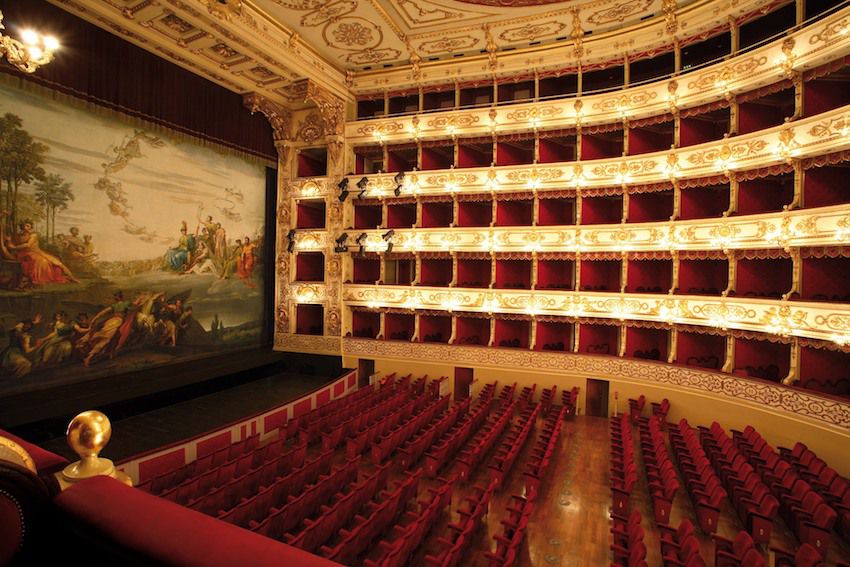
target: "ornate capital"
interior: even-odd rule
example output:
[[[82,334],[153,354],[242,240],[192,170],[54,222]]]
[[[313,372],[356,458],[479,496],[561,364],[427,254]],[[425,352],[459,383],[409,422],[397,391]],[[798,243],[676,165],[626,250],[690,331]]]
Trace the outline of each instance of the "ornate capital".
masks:
[[[344,104],[341,99],[316,83],[309,79],[304,79],[293,85],[293,93],[302,98],[306,102],[312,102],[317,108],[322,119],[323,131],[326,136],[335,135],[343,135],[345,123]]]
[[[290,110],[256,93],[248,93],[243,96],[243,104],[250,110],[252,114],[258,111],[265,115],[273,129],[275,142],[291,140],[292,118],[292,114]]]

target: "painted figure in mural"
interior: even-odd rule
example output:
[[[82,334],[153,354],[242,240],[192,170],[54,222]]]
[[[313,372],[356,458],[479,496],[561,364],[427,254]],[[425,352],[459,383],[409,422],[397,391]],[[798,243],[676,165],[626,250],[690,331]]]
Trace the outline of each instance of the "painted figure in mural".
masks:
[[[90,324],[90,329],[87,334],[82,337],[78,343],[78,347],[86,353],[84,360],[84,366],[90,366],[95,357],[107,348],[119,334],[127,319],[132,320],[129,314],[132,304],[124,298],[124,293],[119,291],[114,294],[113,303],[103,309],[92,318]]]
[[[59,364],[71,356],[73,350],[73,346],[71,340],[74,334],[75,330],[74,324],[70,321],[67,315],[64,311],[59,311],[54,314],[53,329],[51,333],[41,339],[40,354],[39,365]]]
[[[33,364],[28,356],[34,353],[39,346],[33,343],[31,331],[41,320],[41,315],[37,314],[31,319],[18,321],[8,334],[9,343],[0,356],[3,371],[17,378],[25,376],[31,372]]]
[[[226,256],[219,278],[222,279],[228,278],[236,272],[237,267],[242,251],[242,239],[237,239],[232,249]]]
[[[248,285],[251,279],[256,260],[255,251],[257,244],[251,241],[250,237],[246,236],[242,245],[239,258],[237,262],[237,266],[236,271],[238,276]]]
[[[186,222],[182,220],[180,231],[180,235],[177,247],[169,249],[165,255],[165,261],[166,267],[174,271],[178,271],[182,270],[189,260],[190,255],[195,249],[197,243],[195,235],[189,233]]]
[[[20,263],[22,272],[32,285],[38,286],[50,283],[61,283],[78,282],[68,267],[58,258],[42,250],[39,244],[39,235],[33,229],[33,223],[27,220],[19,223],[19,232],[13,237],[4,233],[3,227],[4,223],[0,223],[0,252],[5,259]],[[1,213],[0,218],[6,217],[6,213]]]
[[[227,252],[227,245],[226,232],[221,223],[217,223],[213,237],[213,255],[218,262],[222,262],[225,260]]]

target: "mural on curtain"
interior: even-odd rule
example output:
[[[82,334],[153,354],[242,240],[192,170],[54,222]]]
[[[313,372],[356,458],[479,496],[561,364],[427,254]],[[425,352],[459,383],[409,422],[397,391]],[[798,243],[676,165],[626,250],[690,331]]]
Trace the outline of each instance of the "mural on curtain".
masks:
[[[0,84],[0,334],[0,392],[16,391],[142,369],[260,343],[263,314],[261,251],[265,209],[265,167],[240,157],[128,125],[118,118],[108,118],[42,95]]]

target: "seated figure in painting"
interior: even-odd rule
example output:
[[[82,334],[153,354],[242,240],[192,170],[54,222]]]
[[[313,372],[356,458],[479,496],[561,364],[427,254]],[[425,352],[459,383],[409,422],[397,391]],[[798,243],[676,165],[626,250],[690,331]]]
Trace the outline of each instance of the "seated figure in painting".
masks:
[[[168,250],[165,255],[164,259],[166,268],[178,272],[183,270],[188,265],[191,255],[197,247],[197,240],[195,235],[188,233],[187,223],[184,220],[181,224],[179,241],[177,246]]]
[[[91,273],[95,271],[94,262],[97,256],[94,252],[94,246],[91,240],[91,235],[87,235],[80,239],[80,231],[78,227],[70,227],[68,235],[57,235],[61,249],[61,255],[64,261],[78,273]]]
[[[0,254],[7,260],[14,261],[20,264],[22,273],[27,277],[31,285],[38,286],[50,283],[61,283],[78,282],[68,267],[58,258],[41,249],[39,242],[39,235],[33,229],[33,223],[27,220],[20,223],[20,230],[14,237],[5,234],[4,222],[0,222]],[[0,220],[8,215],[4,212],[0,216]]]
[[[38,342],[34,343],[31,334],[33,327],[39,324],[41,320],[41,315],[37,313],[32,319],[18,321],[8,334],[9,343],[0,356],[0,362],[4,374],[10,374],[16,378],[24,377],[31,372],[33,364],[30,358],[40,346]]]

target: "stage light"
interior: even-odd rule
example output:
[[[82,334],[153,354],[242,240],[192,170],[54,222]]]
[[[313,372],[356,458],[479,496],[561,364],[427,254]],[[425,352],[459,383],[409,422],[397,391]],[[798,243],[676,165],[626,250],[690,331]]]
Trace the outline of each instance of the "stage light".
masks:
[[[294,250],[295,246],[295,242],[294,240],[290,240],[287,246],[287,251],[288,253],[292,253]]]
[[[405,178],[405,174],[403,171],[399,171],[394,177],[394,182],[399,185],[403,184]]]
[[[342,253],[347,252],[348,248],[346,243],[348,238],[348,233],[343,233],[338,237],[337,237],[335,241],[336,245],[333,251],[337,253]]]
[[[337,185],[338,189],[341,191],[347,191],[349,186],[349,179],[345,176]]]
[[[393,229],[391,229],[382,235],[382,237],[384,241],[388,241],[393,237],[395,233]]]
[[[296,235],[296,229],[291,229],[288,231],[287,238],[290,241],[294,241],[294,239]]]
[[[400,183],[398,186],[397,184],[393,192],[396,197],[399,197],[401,194],[402,185]]]
[[[364,176],[356,184],[359,190],[360,190],[357,197],[358,199],[362,199],[368,189],[368,178]]]
[[[394,245],[393,244],[392,242],[388,242],[387,247],[385,252],[387,253],[391,253]]]
[[[368,233],[364,232],[357,237],[355,241],[357,244],[362,246],[364,241],[368,238]]]

